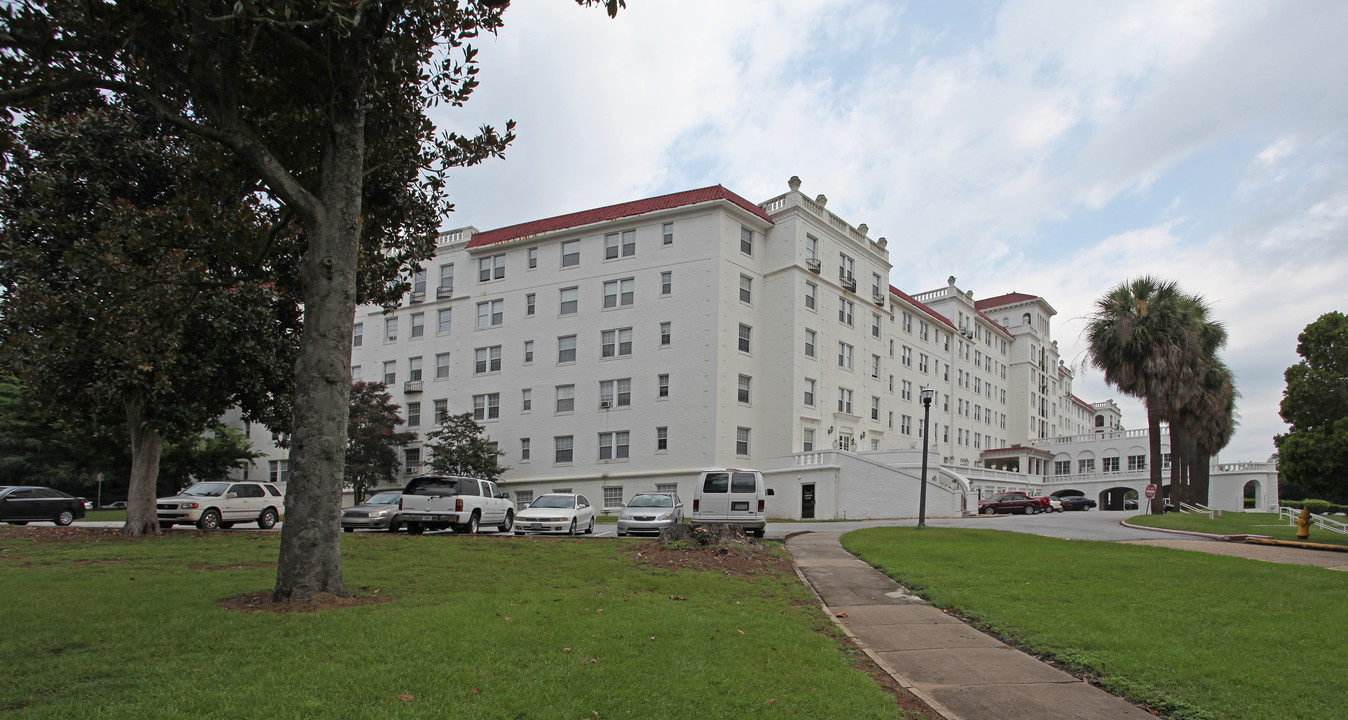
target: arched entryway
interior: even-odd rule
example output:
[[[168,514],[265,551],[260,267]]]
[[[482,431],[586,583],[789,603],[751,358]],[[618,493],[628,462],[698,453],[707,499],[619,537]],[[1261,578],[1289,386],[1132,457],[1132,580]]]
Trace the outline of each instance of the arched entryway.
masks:
[[[1244,485],[1242,494],[1243,500],[1243,508],[1248,509],[1253,509],[1262,507],[1262,484],[1257,480],[1250,480]]]
[[[1136,489],[1120,486],[1106,489],[1100,492],[1097,501],[1101,510],[1114,510],[1135,509],[1135,507],[1125,508],[1125,501],[1130,500],[1137,501],[1138,495]]]

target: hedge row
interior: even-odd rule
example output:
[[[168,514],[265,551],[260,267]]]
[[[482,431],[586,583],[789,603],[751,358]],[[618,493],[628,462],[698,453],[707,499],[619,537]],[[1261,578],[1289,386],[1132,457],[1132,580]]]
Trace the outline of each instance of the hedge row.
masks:
[[[1280,504],[1284,506],[1300,510],[1304,507],[1308,507],[1312,513],[1324,515],[1327,514],[1348,513],[1348,505],[1340,505],[1323,500],[1313,499],[1308,499],[1303,501],[1284,501]]]

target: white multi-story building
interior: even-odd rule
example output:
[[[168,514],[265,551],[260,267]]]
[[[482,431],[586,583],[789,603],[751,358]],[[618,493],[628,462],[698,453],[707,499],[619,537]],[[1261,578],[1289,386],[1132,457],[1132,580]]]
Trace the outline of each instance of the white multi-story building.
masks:
[[[443,234],[436,255],[412,281],[412,291],[395,311],[363,306],[356,315],[352,379],[385,381],[413,431],[424,435],[445,415],[471,411],[503,453],[504,485],[522,504],[539,492],[574,489],[613,509],[639,490],[673,489],[690,496],[697,471],[710,467],[757,467],[779,491],[769,513],[778,517],[882,517],[914,514],[925,420],[920,391],[931,387],[932,508],[943,514],[970,510],[985,463],[1028,478],[1053,476],[1053,452],[1031,445],[1086,432],[1098,413],[1071,393],[1071,376],[1050,336],[1053,309],[1044,299],[1015,292],[979,302],[949,279],[945,288],[910,296],[891,286],[888,242],[826,210],[826,197],[807,198],[793,177],[787,193],[757,205],[718,185],[485,231],[469,227]],[[419,441],[404,449],[406,474],[420,473],[425,455]]]

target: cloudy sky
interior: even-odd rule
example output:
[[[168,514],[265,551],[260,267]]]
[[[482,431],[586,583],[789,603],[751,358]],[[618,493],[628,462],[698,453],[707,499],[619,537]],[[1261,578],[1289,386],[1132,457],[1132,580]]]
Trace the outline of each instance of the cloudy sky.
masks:
[[[519,137],[504,160],[455,173],[450,189],[459,210],[444,225],[488,229],[583,209],[719,183],[757,203],[783,193],[792,174],[801,177],[805,194],[827,194],[830,211],[889,240],[894,285],[911,294],[943,286],[949,274],[979,298],[1015,291],[1041,295],[1057,309],[1054,332],[1064,359],[1080,368],[1084,361],[1080,334],[1095,299],[1126,278],[1155,273],[1207,298],[1231,335],[1224,357],[1238,375],[1240,427],[1222,460],[1265,460],[1273,451],[1285,368],[1296,361],[1296,335],[1321,314],[1348,308],[1348,4],[1339,0],[1178,0],[1084,3],[1074,0],[895,2],[883,0],[631,0],[616,20],[564,0],[516,0],[498,37],[479,40],[482,86],[466,107],[436,115],[441,128],[462,131],[515,118]],[[1075,393],[1088,401],[1117,398],[1130,428],[1146,426],[1141,405],[1105,385],[1097,371],[1078,369]]]

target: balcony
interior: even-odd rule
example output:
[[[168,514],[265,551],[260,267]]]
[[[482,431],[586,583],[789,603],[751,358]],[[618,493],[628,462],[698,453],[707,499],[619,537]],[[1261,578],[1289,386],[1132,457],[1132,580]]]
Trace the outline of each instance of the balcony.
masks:
[[[414,291],[410,293],[409,300],[409,304],[420,304],[424,302],[425,296],[425,291]]]
[[[450,298],[453,293],[453,286],[439,286],[436,290],[436,299],[443,299]]]
[[[809,271],[816,274],[820,274],[821,270],[821,261],[815,258],[808,258],[806,261],[806,266]]]
[[[416,393],[421,393],[423,390],[423,380],[410,380],[405,382],[403,391],[405,394]]]
[[[886,300],[886,296],[882,293],[873,293],[873,301],[877,306],[884,307]]]
[[[855,278],[850,276],[840,278],[841,285],[846,291],[855,292],[857,286]]]

